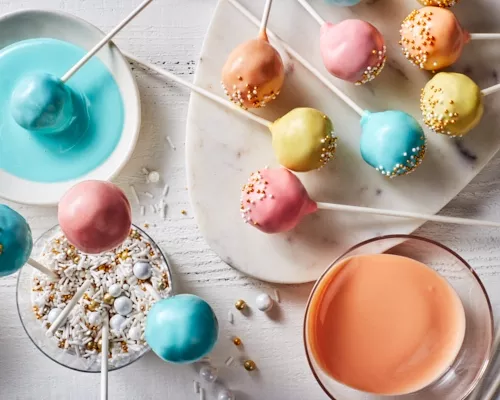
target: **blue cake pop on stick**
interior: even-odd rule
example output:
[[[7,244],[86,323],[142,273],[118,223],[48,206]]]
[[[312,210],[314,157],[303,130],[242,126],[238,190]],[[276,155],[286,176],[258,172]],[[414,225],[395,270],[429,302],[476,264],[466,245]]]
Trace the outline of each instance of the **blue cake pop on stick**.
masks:
[[[148,344],[157,355],[165,361],[175,363],[192,363],[207,355],[216,344],[218,336],[218,321],[210,305],[198,296],[187,294],[180,294],[167,299],[163,299],[154,304],[147,316],[145,332],[145,338]]]
[[[326,0],[326,3],[331,5],[338,6],[353,6],[361,2],[361,0]]]

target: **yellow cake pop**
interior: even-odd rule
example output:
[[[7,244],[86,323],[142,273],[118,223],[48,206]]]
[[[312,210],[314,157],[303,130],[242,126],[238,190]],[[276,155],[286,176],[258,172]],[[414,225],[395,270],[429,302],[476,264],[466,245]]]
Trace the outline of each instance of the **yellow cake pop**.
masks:
[[[447,73],[443,72],[435,75],[422,90],[420,107],[423,114],[424,121],[434,132],[454,136],[462,136],[466,134],[478,124],[484,112],[483,100],[483,96],[480,89],[475,82],[465,75],[458,73]]]

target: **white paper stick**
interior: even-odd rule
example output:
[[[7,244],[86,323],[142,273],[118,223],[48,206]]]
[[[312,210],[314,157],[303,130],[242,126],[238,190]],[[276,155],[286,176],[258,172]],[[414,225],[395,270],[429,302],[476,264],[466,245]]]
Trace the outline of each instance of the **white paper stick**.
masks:
[[[473,40],[496,40],[500,39],[500,33],[473,33],[471,34],[470,35],[470,39]]]
[[[369,214],[389,216],[415,219],[446,223],[464,225],[495,227],[500,227],[500,223],[498,222],[462,218],[441,216],[437,215],[423,214],[413,212],[397,211],[364,207],[345,205],[330,203],[323,203],[317,203],[318,209],[338,211],[349,212],[354,213]]]
[[[43,265],[37,261],[30,257],[27,262],[27,264],[34,268],[53,279],[58,279],[59,277],[55,272],[48,268]]]
[[[481,91],[484,96],[487,96],[497,92],[500,91],[500,84],[497,84],[488,88],[484,89]]]
[[[325,22],[326,21],[322,18],[320,16],[312,7],[306,0],[298,0],[298,1],[315,20],[321,25],[323,25]]]
[[[76,293],[49,328],[46,333],[47,336],[52,336],[67,318],[69,314],[76,305],[81,298],[91,285],[91,280],[86,280]]]
[[[259,31],[259,35],[263,38],[267,39],[267,36],[266,31],[270,13],[272,4],[272,0],[266,0],[263,16],[262,17],[260,26]]]
[[[109,326],[108,315],[104,319],[102,330],[101,344],[101,384],[100,388],[101,392],[101,400],[108,400],[108,358],[109,336]]]
[[[250,119],[268,128],[272,125],[272,123],[263,118],[244,110],[227,100],[225,100],[218,96],[179,77],[172,73],[140,59],[127,52],[122,51],[123,55],[137,64],[143,67],[151,70],[186,87],[195,92],[210,99],[215,102]]]
[[[61,79],[62,82],[66,82],[103,47],[118,33],[130,22],[144,9],[154,0],[146,0],[140,5],[118,25],[110,32],[99,42],[76,64],[67,72],[64,75]]]

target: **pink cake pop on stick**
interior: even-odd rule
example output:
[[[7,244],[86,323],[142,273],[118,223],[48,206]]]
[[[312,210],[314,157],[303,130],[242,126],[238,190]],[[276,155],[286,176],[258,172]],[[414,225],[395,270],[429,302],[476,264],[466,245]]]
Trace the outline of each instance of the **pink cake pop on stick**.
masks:
[[[123,191],[110,182],[96,181],[84,181],[74,186],[64,195],[59,204],[58,217],[61,228],[70,243],[84,253],[96,254],[113,249],[122,243],[129,233],[131,226],[131,207]]]
[[[309,196],[305,188],[298,178],[291,172],[284,168],[265,169],[252,173],[248,181],[242,188],[240,209],[243,220],[247,223],[266,233],[276,233],[289,231],[297,226],[306,215],[314,213],[319,209],[357,213],[381,215],[440,222],[444,223],[481,226],[500,227],[500,223],[496,222],[422,214],[411,212],[397,211],[318,202],[313,201]]]
[[[324,65],[329,73],[340,79],[360,85],[373,80],[384,68],[386,60],[386,48],[384,38],[377,28],[365,21],[357,19],[349,19],[336,24],[325,21],[311,6],[306,0],[297,0],[321,26],[320,39],[320,47]]]

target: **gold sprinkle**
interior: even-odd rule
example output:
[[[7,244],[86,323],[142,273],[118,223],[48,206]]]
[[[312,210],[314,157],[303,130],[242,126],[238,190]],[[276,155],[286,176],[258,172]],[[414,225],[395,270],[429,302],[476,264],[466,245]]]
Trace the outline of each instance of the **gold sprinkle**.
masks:
[[[248,371],[253,371],[257,369],[257,367],[256,363],[252,360],[246,360],[244,363],[244,368]]]
[[[241,311],[241,310],[245,309],[246,305],[246,302],[244,300],[240,299],[241,300],[236,301],[235,306],[236,309]]]
[[[242,343],[241,339],[238,337],[234,337],[233,340],[233,344],[236,346],[240,346]]]

